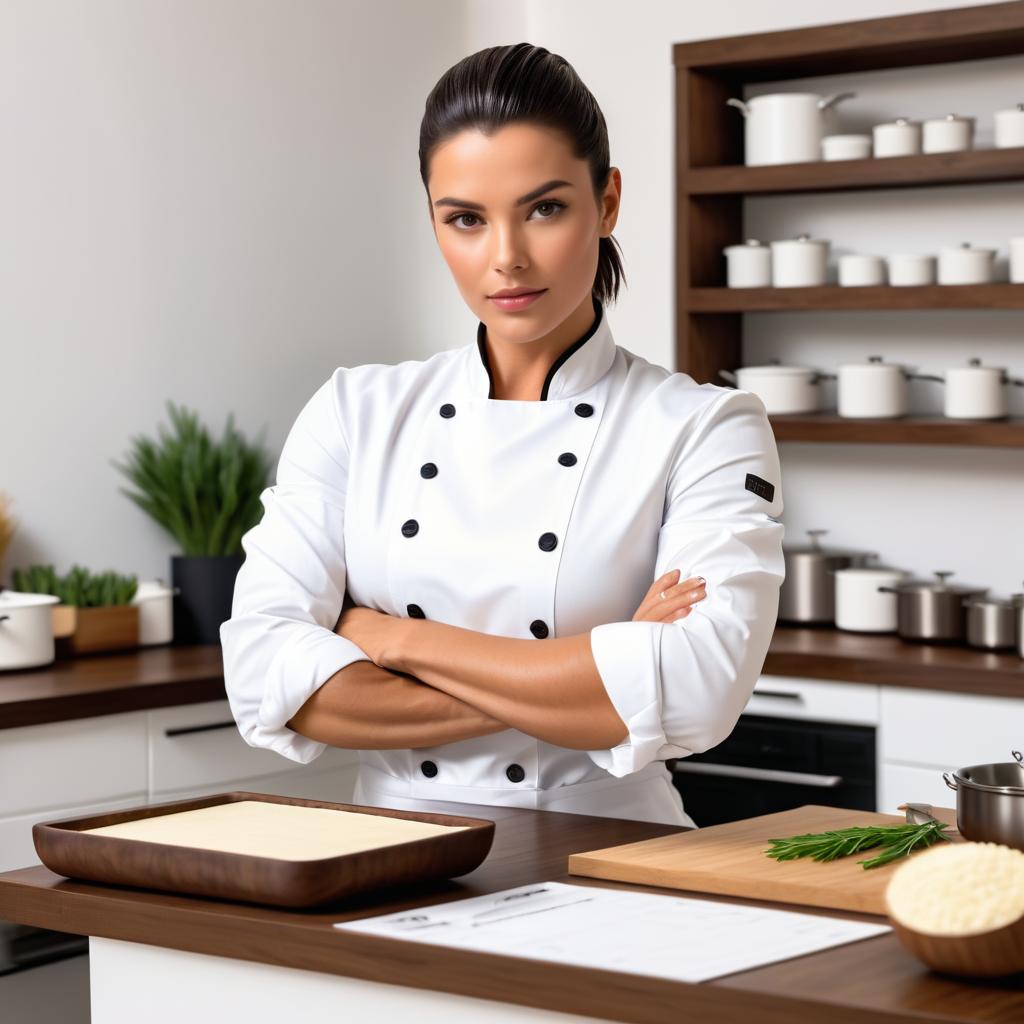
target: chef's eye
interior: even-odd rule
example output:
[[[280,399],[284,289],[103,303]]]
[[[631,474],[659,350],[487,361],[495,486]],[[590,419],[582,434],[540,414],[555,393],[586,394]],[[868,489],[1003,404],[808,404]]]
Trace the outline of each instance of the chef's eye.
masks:
[[[553,219],[568,204],[555,200],[546,200],[535,205],[532,212],[534,213],[545,208],[550,208],[550,212],[543,215],[538,219]],[[476,214],[467,212],[450,214],[443,222],[447,224],[452,224],[462,230],[467,230],[475,225],[471,224],[459,223],[464,218],[470,218],[476,221],[482,220]]]

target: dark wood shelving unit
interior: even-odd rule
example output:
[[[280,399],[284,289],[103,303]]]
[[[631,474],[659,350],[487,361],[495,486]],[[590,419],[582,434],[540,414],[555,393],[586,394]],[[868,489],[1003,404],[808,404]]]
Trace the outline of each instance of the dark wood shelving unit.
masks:
[[[676,366],[700,382],[722,383],[718,372],[743,366],[744,312],[915,310],[1024,310],[1024,285],[1004,284],[969,286],[732,289],[725,287],[724,246],[744,241],[743,200],[747,195],[927,187],[1024,181],[1024,147],[890,158],[748,167],[743,164],[743,119],[727,108],[726,98],[743,95],[744,85],[758,82],[995,58],[1024,53],[1024,0],[677,44],[675,48],[677,341]],[[1019,422],[975,424],[913,418],[871,425],[824,415],[778,421],[779,438],[806,441],[852,440],[854,434],[873,443],[994,445],[1021,448]]]
[[[810,442],[971,446],[1024,449],[1024,418],[984,421],[953,420],[942,417],[909,417],[897,419],[859,419],[840,417],[835,412],[798,415],[774,415],[770,417],[777,441],[797,441]]]

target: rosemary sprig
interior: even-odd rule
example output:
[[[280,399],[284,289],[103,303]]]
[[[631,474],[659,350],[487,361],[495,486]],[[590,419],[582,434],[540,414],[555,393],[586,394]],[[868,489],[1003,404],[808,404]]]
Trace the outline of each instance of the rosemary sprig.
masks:
[[[809,856],[818,861],[829,861],[880,845],[885,849],[876,856],[859,862],[867,870],[908,855],[915,849],[927,847],[940,839],[950,841],[950,837],[944,833],[948,824],[937,821],[930,821],[920,824],[907,824],[883,826],[851,827],[819,833],[807,833],[785,838],[768,840],[773,846],[764,851],[768,856],[780,861]]]

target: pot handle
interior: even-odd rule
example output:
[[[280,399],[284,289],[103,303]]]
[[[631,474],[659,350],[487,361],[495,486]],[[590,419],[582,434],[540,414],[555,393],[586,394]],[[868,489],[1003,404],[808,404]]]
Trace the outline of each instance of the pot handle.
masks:
[[[719,376],[725,379],[738,388],[738,378],[734,372],[727,370],[719,370],[718,372]]]
[[[951,781],[951,777],[949,772],[943,772],[942,776],[948,788],[955,791],[958,791],[958,786],[955,781],[956,780]]]
[[[739,110],[743,115],[745,117],[749,116],[750,109],[746,103],[742,100],[734,98],[730,98],[725,101],[727,106],[732,106]]]
[[[1005,382],[1012,385],[1024,387],[1024,379],[1011,378],[1007,377]]]
[[[1,623],[8,620],[11,616],[4,614],[6,615],[0,615],[0,623]]]
[[[879,592],[897,594],[901,592],[891,587],[885,586],[884,585],[876,588],[878,593]]]
[[[856,92],[841,92],[824,97],[818,101],[818,106],[819,110],[824,110],[830,107],[844,99],[852,98],[856,96]]]
[[[941,383],[945,383],[945,378],[937,375],[910,373],[909,372],[905,374],[907,379],[912,379],[932,381]]]
[[[823,380],[834,380],[838,379],[838,375],[834,373],[829,373],[822,371],[817,371],[814,378],[812,379],[812,383],[816,384]]]

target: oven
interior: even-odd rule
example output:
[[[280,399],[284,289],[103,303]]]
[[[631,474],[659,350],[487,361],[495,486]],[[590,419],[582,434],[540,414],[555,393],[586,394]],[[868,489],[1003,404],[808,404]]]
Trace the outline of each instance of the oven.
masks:
[[[879,710],[879,687],[875,685],[762,676],[730,737],[710,750],[666,762],[681,794],[686,812],[702,827],[815,804],[873,811],[877,810],[877,730]]]

